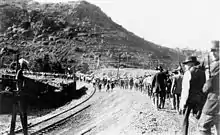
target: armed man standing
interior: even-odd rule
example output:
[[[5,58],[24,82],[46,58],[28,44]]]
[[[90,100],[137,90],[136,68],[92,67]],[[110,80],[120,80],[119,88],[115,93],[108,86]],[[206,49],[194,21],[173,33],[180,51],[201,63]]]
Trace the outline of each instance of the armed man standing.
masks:
[[[25,80],[23,75],[23,71],[26,66],[27,68],[27,64],[28,64],[24,59],[20,59],[19,62],[19,67],[20,67],[17,72],[16,77],[16,90],[14,91],[13,108],[12,117],[11,122],[10,135],[14,135],[15,126],[16,120],[17,111],[19,110],[21,122],[22,123],[23,131],[24,135],[26,135],[28,134],[27,125],[27,108],[26,97],[24,87],[25,83],[24,85]]]
[[[214,60],[210,67],[210,73],[209,77],[210,77],[206,82],[203,88],[203,93],[204,91],[207,95],[207,98],[202,111],[202,114],[199,120],[199,130],[201,134],[202,135],[211,135],[211,129],[214,125],[217,131],[217,135],[220,135],[220,98],[219,94],[220,90],[219,85],[219,63],[219,41],[215,41],[214,40],[213,45],[211,48],[211,52]]]
[[[201,63],[198,61],[196,56],[191,56],[187,58],[183,63],[185,65],[185,69],[186,69],[184,74],[182,84],[182,88],[180,104],[180,112],[183,112],[183,116],[184,114],[182,129],[183,135],[187,135],[188,133],[189,120],[189,116],[192,110],[195,113],[197,113],[198,109],[201,104],[201,102],[203,99],[204,95],[202,91],[203,86],[206,80],[205,72],[200,69],[198,65]]]

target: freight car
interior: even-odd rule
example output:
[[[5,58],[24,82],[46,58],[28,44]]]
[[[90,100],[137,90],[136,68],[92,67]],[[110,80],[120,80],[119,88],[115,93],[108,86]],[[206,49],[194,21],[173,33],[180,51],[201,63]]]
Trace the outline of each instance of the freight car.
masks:
[[[74,92],[76,89],[76,79],[75,81],[73,77],[70,77],[64,74],[57,74],[38,72],[24,72],[25,80],[24,90],[27,95],[29,103],[29,105],[36,105],[44,102],[51,105],[55,107],[60,102],[62,102],[62,100],[66,100],[70,99],[74,96]],[[1,71],[0,76],[1,74],[0,87],[0,92],[5,90],[6,89],[14,89],[16,88],[15,83],[15,71],[7,70],[3,70],[5,71]],[[7,96],[0,94],[0,113],[11,111],[12,102],[12,98],[9,96]],[[60,99],[58,100],[53,100],[55,99]]]

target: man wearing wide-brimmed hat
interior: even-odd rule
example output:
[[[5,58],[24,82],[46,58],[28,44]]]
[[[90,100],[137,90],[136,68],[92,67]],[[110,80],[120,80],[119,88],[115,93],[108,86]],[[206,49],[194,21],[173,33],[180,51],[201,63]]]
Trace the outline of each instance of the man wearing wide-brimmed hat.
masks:
[[[180,104],[180,112],[183,112],[184,117],[183,121],[183,125],[182,130],[183,130],[183,134],[186,135],[188,134],[189,118],[190,112],[192,111],[195,113],[197,113],[199,109],[201,102],[203,99],[203,95],[202,89],[206,79],[205,76],[205,72],[200,69],[199,69],[198,65],[201,63],[198,61],[196,56],[189,56],[191,57],[187,57],[185,61],[183,63],[185,67],[185,72],[183,78],[182,84],[182,88]]]
[[[200,119],[199,120],[199,128],[201,135],[211,135],[211,129],[214,125],[216,127],[217,135],[220,135],[220,97],[219,92],[220,94],[219,81],[219,62],[220,64],[219,57],[219,41],[213,41],[213,43],[210,51],[211,51],[213,58],[214,61],[213,62],[210,67],[210,77],[206,82],[203,88],[203,92],[207,94],[207,98],[202,110],[202,114]]]

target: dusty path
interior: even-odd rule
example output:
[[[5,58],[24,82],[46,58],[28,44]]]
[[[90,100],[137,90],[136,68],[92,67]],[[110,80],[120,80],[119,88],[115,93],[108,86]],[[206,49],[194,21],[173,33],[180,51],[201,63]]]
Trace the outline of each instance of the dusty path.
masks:
[[[181,134],[181,116],[174,111],[169,109],[169,106],[165,106],[168,108],[158,111],[152,105],[152,103],[149,98],[145,95],[139,92],[127,90],[123,90],[116,88],[114,91],[109,93],[105,92],[97,92],[93,98],[87,103],[92,105],[92,106],[66,123],[50,133],[49,134],[75,135],[79,134],[94,135],[137,135],[141,134],[150,135],[162,135],[169,134],[177,135]],[[196,124],[190,123],[190,134],[195,135],[197,134],[196,129]]]

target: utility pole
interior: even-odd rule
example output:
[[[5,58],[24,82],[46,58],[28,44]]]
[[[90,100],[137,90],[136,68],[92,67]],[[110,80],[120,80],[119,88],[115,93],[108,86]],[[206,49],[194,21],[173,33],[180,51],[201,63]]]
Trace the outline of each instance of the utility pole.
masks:
[[[119,54],[118,59],[118,66],[117,75],[118,80],[119,78],[119,72],[120,64],[121,54]]]
[[[100,65],[100,62],[101,54],[98,55],[97,65],[97,69],[99,69]]]
[[[181,68],[180,57],[180,49],[178,47],[178,59],[179,65]]]
[[[126,51],[127,62],[128,64],[128,53]]]
[[[19,68],[19,53],[17,53],[16,56],[16,74],[18,72]]]
[[[178,48],[178,61],[180,61],[180,52]]]

